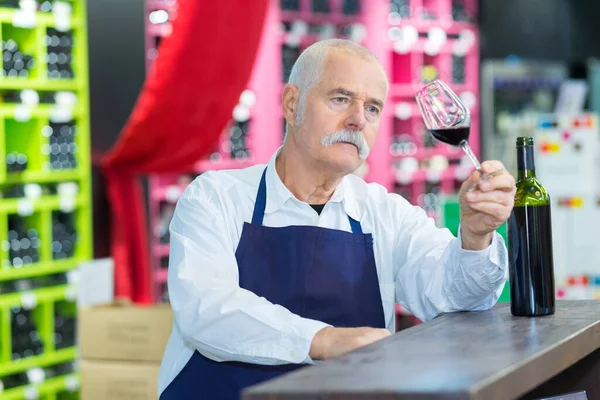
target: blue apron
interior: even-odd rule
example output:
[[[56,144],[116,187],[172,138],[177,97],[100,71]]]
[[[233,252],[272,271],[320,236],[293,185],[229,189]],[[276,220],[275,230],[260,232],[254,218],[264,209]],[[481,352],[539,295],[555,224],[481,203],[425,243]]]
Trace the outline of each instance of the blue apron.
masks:
[[[251,224],[244,224],[236,255],[238,266],[240,287],[248,290],[303,317],[322,321],[336,327],[362,327],[385,328],[385,321],[373,249],[372,234],[363,234],[360,223],[349,217],[352,233],[339,230],[310,226],[266,227],[262,225],[266,203],[266,168],[260,182]],[[162,393],[160,400],[204,399],[209,400],[238,400],[243,388],[274,378],[302,367],[307,364],[291,364],[272,366],[235,362],[217,362],[207,358],[196,351],[182,370]]]

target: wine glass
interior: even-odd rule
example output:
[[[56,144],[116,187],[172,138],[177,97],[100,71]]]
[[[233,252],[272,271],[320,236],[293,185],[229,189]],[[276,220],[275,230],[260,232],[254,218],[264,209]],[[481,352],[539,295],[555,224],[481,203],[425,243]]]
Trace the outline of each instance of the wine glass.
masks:
[[[475,189],[481,180],[490,178],[504,171],[504,169],[497,170],[490,173],[486,174],[481,170],[481,164],[473,152],[468,142],[471,124],[471,119],[469,110],[455,93],[442,81],[438,79],[433,81],[422,88],[416,95],[416,100],[427,129],[428,129],[434,138],[449,145],[461,147],[468,156],[481,176],[478,182],[471,186],[470,190]]]

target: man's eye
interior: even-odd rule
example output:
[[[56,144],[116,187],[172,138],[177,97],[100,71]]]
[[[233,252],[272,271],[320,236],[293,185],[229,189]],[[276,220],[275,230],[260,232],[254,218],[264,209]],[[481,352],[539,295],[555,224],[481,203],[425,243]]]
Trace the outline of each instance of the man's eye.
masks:
[[[340,103],[344,103],[348,100],[344,97],[338,97],[333,99],[335,100],[333,101]]]
[[[379,112],[379,111],[376,107],[370,106],[368,108],[367,106],[367,111],[370,113],[374,114],[378,114]]]

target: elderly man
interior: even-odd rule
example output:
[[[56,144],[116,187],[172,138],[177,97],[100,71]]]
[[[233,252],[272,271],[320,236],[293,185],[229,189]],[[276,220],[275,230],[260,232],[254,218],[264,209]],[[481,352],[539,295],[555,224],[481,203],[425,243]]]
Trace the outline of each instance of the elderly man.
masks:
[[[510,216],[515,190],[514,180],[508,172],[492,177],[476,191],[467,190],[478,177],[475,172],[460,188],[461,226],[458,239],[434,224],[421,209],[376,184],[369,184],[352,174],[365,160],[376,139],[389,84],[386,74],[376,58],[363,47],[340,39],[316,42],[301,54],[283,91],[282,105],[288,128],[284,144],[266,164],[238,170],[205,173],[190,184],[179,201],[171,225],[171,250],[168,283],[174,318],[173,330],[161,366],[158,389],[162,399],[238,399],[241,389],[317,361],[334,357],[388,336],[395,330],[394,303],[398,302],[424,321],[444,312],[488,309],[497,302],[506,278],[507,252],[501,237],[494,232]],[[501,162],[484,162],[484,172],[502,168]]]

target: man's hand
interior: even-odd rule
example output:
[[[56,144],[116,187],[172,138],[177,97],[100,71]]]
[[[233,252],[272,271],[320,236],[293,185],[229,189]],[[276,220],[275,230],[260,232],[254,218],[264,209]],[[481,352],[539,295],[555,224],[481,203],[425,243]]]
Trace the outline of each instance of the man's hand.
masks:
[[[312,342],[309,355],[314,360],[322,360],[338,356],[377,341],[391,335],[390,331],[386,329],[380,329],[364,327],[356,328],[338,328],[328,327],[317,332]]]
[[[482,250],[488,247],[491,243],[493,232],[510,218],[513,206],[516,189],[514,178],[505,170],[500,173],[488,179],[482,181],[479,185],[479,189],[468,192],[469,188],[481,178],[479,172],[475,171],[469,179],[462,184],[459,194],[462,248],[468,250]],[[505,168],[500,161],[487,161],[482,164],[483,172],[488,173]]]

